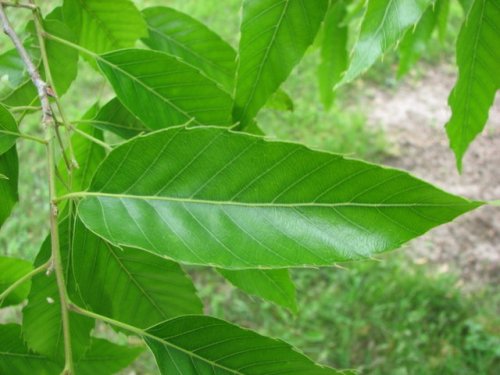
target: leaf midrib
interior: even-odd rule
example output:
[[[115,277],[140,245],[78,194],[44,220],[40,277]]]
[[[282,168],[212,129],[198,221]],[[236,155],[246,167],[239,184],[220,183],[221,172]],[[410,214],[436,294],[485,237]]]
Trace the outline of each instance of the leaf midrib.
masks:
[[[310,202],[280,203],[252,202],[228,201],[223,201],[199,199],[176,197],[140,195],[112,193],[96,192],[80,192],[76,193],[70,193],[60,199],[73,198],[86,198],[90,197],[101,198],[131,199],[149,201],[156,201],[197,204],[218,205],[222,205],[259,208],[265,207],[280,208],[315,207],[319,208],[348,207],[386,208],[409,207],[459,207],[468,206],[472,204],[480,204],[483,202],[475,201],[468,201],[464,200],[463,203],[428,203],[424,202],[404,203],[382,203],[345,202],[327,203]]]

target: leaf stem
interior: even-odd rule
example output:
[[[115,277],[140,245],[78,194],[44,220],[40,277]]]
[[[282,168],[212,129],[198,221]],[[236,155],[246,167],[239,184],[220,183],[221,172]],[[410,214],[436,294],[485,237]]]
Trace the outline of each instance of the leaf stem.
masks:
[[[16,3],[2,1],[1,0],[0,5],[4,7],[8,7],[21,8],[28,9],[32,10],[36,8],[36,6],[34,6],[31,4],[25,4],[14,2]]]
[[[48,269],[51,263],[50,259],[49,261],[42,265],[34,269],[20,278],[12,284],[0,294],[0,305],[7,296],[18,287],[25,282],[29,280],[36,275],[43,272]]]
[[[111,146],[105,142],[100,140],[97,138],[73,126],[72,129],[74,132],[86,138],[102,147],[108,151],[109,151],[113,150],[112,146]]]
[[[67,40],[56,36],[52,34],[48,33],[44,31],[42,34],[42,36],[48,39],[50,39],[75,49],[81,52],[89,55],[97,59],[102,60],[102,58],[97,54],[77,44],[71,42]]]
[[[42,121],[47,137],[46,145],[47,151],[49,195],[50,201],[50,224],[52,260],[52,265],[55,270],[56,278],[61,304],[61,314],[63,329],[65,360],[65,365],[62,373],[65,375],[70,375],[74,374],[74,368],[71,343],[69,314],[68,307],[69,299],[67,293],[61,257],[59,239],[58,216],[58,210],[56,200],[56,190],[55,181],[56,177],[55,162],[55,129],[57,126],[49,99],[51,92],[49,85],[42,79],[40,74],[23,45],[19,37],[12,27],[8,18],[4,10],[3,4],[0,3],[0,20],[2,24],[4,32],[9,36],[18,52],[37,90],[38,95],[42,108]],[[46,64],[46,53],[42,42],[40,48]],[[48,70],[48,66],[44,67]]]
[[[15,136],[29,140],[30,140],[43,144],[47,145],[47,141],[45,139],[39,138],[39,137],[23,133],[13,132],[6,130],[0,130],[0,134],[12,135]]]

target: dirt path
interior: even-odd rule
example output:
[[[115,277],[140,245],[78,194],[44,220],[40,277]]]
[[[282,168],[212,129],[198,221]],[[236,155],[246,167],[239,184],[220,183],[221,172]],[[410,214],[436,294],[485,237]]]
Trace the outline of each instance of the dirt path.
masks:
[[[396,148],[397,156],[389,158],[385,163],[396,167],[407,169],[417,176],[432,182],[448,191],[476,199],[500,199],[500,94],[490,112],[490,119],[485,131],[470,148],[464,160],[464,169],[461,176],[456,172],[454,157],[448,146],[448,142],[443,126],[449,118],[449,109],[447,105],[447,98],[455,79],[454,73],[448,67],[440,67],[429,70],[426,75],[416,83],[408,82],[404,83],[394,92],[384,92],[379,88],[370,92],[367,107],[373,110],[368,114],[370,124],[383,126]],[[460,218],[450,224],[436,229],[408,245],[407,253],[419,261],[438,265],[438,269],[443,271],[452,270],[458,272],[466,288],[486,283],[494,284],[500,282],[500,208],[482,207],[477,211]]]

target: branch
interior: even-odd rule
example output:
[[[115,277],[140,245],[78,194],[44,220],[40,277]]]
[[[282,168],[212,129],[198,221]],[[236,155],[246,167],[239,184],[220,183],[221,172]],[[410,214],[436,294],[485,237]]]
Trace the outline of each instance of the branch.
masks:
[[[4,9],[4,5],[0,2],[0,20],[3,26],[4,32],[10,37],[22,60],[27,69],[32,81],[36,88],[42,107],[42,123],[44,124],[47,137],[48,177],[50,205],[50,222],[52,261],[55,271],[61,306],[61,316],[63,331],[65,358],[64,375],[70,375],[74,374],[74,368],[72,352],[69,313],[68,307],[69,303],[61,257],[59,240],[58,213],[57,203],[55,201],[57,197],[55,182],[56,177],[55,160],[55,152],[54,135],[57,125],[50,105],[49,96],[52,96],[52,90],[48,84],[42,79],[40,74],[10,23]],[[44,62],[44,67],[48,70],[47,62],[45,57]],[[41,45],[40,47],[43,56],[45,46]],[[35,7],[35,25],[37,20],[36,7],[33,3]],[[41,39],[39,29],[36,30],[40,41]]]
[[[23,44],[14,30],[10,22],[5,13],[4,7],[4,3],[0,3],[0,20],[2,24],[4,32],[9,36],[25,65],[33,83],[37,90],[38,96],[40,100],[42,108],[42,122],[47,126],[53,119],[53,115],[49,100],[51,90],[45,81],[41,78],[40,74],[31,59]]]

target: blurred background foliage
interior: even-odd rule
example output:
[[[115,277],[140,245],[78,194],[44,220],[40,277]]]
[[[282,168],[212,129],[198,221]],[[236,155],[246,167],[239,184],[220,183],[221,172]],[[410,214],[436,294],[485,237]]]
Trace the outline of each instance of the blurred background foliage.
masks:
[[[247,295],[232,287],[213,271],[190,268],[205,304],[207,312],[290,342],[320,362],[342,368],[357,368],[364,374],[416,375],[437,374],[500,374],[500,348],[499,327],[500,297],[493,286],[486,286],[465,294],[457,285],[457,277],[450,272],[440,273],[428,264],[418,264],[409,258],[403,249],[372,261],[344,264],[340,267],[315,270],[293,270],[293,277],[296,282],[299,313],[294,315],[269,303]],[[259,115],[258,123],[270,137],[302,142],[310,146],[380,163],[394,152],[381,126],[367,126],[366,112],[359,100],[368,87],[396,90],[400,82],[397,78],[398,54],[390,53],[362,78],[339,93],[333,106],[328,111],[321,105],[315,71],[319,60],[318,51],[312,48],[282,88],[293,98],[294,111],[265,110]],[[33,260],[48,229],[48,224],[40,213],[46,211],[47,193],[45,189],[44,150],[42,146],[26,142],[19,142],[18,149],[24,167],[20,174],[20,203],[0,234],[0,255],[17,256]],[[236,48],[238,37],[240,0],[217,1],[213,0],[135,0],[139,8],[155,5],[171,6],[205,22]],[[62,100],[70,117],[79,118],[96,100],[108,98],[105,81],[86,62],[81,62],[79,77]],[[454,60],[454,44],[464,15],[457,1],[451,0],[447,37],[439,43],[435,34],[421,61],[410,71],[410,79],[418,80],[429,65],[452,64]],[[124,374],[157,374],[147,352],[138,363]],[[39,134],[38,115],[28,116],[23,123],[26,132]],[[8,310],[0,320],[16,320],[17,310]],[[8,42],[2,34],[0,38],[0,50],[7,48]],[[43,1],[43,6],[50,10],[57,1]],[[20,11],[15,24],[24,25],[23,15]]]

